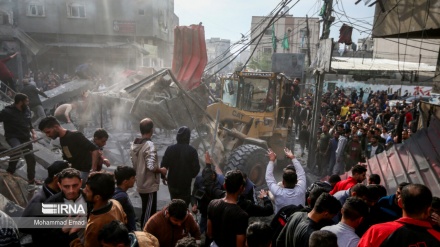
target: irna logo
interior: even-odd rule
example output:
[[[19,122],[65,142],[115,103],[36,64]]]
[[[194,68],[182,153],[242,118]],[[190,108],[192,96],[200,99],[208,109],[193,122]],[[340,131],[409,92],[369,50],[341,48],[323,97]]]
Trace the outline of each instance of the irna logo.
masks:
[[[54,215],[84,215],[86,214],[85,210],[85,206],[82,204],[46,204],[42,203],[42,212],[43,214]]]

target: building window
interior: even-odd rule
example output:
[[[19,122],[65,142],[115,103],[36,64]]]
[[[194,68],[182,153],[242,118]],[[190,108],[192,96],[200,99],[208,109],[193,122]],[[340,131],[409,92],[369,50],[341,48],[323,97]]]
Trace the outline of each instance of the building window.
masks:
[[[143,9],[139,9],[138,14],[141,15],[145,15],[145,10]]]
[[[268,28],[267,30],[266,28],[264,35],[272,35],[272,30],[273,32],[272,28]]]
[[[28,6],[28,11],[27,15],[30,16],[44,17],[45,16],[45,12],[44,5],[40,3],[30,3]]]
[[[306,47],[307,31],[307,29],[305,28],[303,29],[301,29],[300,32],[300,48],[302,48]]]
[[[70,3],[72,4],[68,4],[68,17],[73,18],[85,18],[86,16],[86,14],[85,5],[80,3]]]
[[[263,53],[266,54],[271,54],[272,52],[272,48],[263,48]]]

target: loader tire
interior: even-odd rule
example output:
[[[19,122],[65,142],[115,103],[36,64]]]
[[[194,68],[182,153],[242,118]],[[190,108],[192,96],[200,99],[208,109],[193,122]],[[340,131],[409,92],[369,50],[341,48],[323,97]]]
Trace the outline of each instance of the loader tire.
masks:
[[[228,158],[227,165],[224,170],[224,174],[225,173],[230,170],[234,170],[238,169],[243,172],[247,174],[248,177],[257,187],[265,184],[265,179],[266,167],[269,161],[266,150],[256,145],[246,144],[238,147],[232,151]]]

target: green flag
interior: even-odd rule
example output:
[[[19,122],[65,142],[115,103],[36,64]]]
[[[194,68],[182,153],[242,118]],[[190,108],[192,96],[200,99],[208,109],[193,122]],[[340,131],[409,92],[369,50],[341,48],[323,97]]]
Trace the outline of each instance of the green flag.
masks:
[[[276,53],[277,45],[277,39],[275,33],[275,28],[273,23],[272,26],[272,40],[273,52]]]
[[[289,34],[285,33],[282,44],[282,47],[286,50],[290,49],[289,48],[289,42],[288,35]]]

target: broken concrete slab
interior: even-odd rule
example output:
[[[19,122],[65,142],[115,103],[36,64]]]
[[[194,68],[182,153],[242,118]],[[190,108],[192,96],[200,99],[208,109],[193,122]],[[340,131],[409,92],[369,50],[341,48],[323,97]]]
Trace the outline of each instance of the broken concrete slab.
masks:
[[[74,80],[69,82],[68,82],[48,91],[45,91],[45,93],[49,98],[40,97],[43,107],[47,109],[52,108],[57,104],[64,102],[70,102],[74,98],[81,96],[82,92],[91,89],[95,83],[93,81],[83,80]]]

